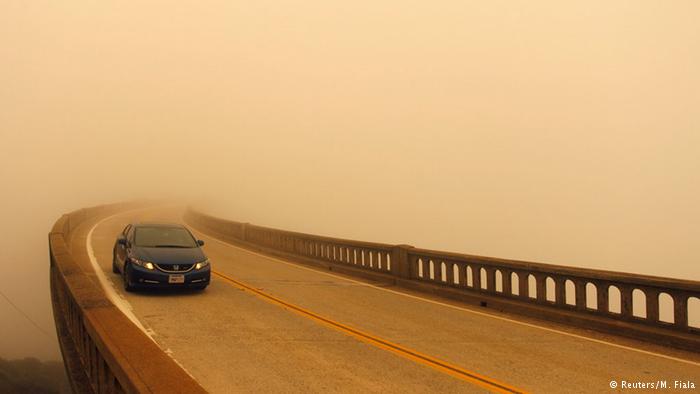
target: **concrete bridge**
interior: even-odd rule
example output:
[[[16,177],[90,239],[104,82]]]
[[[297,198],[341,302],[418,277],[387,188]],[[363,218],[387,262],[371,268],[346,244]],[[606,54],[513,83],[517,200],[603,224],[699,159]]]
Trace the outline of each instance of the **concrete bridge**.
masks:
[[[74,391],[102,393],[293,392],[502,392],[603,392],[654,387],[690,392],[700,389],[700,327],[694,313],[700,312],[700,282],[473,256],[394,245],[354,241],[290,232],[220,219],[196,212],[131,203],[86,208],[62,216],[49,234],[51,265],[51,292],[59,340]],[[114,239],[129,221],[163,220],[184,222],[203,241],[214,270],[211,286],[204,292],[121,292],[121,278],[111,273],[111,256]]]

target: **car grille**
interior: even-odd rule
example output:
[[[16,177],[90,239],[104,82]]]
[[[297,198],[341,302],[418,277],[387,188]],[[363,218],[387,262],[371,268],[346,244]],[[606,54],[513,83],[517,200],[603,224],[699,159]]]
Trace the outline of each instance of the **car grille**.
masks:
[[[189,271],[193,268],[194,264],[189,264],[169,265],[167,266],[156,264],[156,267],[160,270],[164,272],[173,273],[181,273]]]

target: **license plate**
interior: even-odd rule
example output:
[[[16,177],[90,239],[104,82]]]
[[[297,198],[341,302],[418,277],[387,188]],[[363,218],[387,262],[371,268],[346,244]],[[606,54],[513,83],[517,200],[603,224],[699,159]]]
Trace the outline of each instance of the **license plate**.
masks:
[[[184,283],[185,279],[184,275],[169,275],[169,283]]]

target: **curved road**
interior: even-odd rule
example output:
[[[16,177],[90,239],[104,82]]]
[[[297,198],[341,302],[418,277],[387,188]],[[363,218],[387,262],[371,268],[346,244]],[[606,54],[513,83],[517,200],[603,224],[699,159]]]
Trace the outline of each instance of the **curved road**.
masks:
[[[132,310],[134,316],[160,346],[169,353],[207,390],[214,393],[247,392],[450,392],[610,392],[610,381],[640,382],[666,381],[670,389],[676,381],[691,381],[700,389],[700,358],[698,354],[659,348],[629,340],[537,322],[515,322],[502,315],[489,315],[483,310],[333,274],[258,254],[223,242],[192,229],[206,244],[204,248],[217,274],[205,292],[152,292],[124,293],[120,276],[111,273],[111,251],[116,236],[129,221],[181,221],[181,212],[171,209],[152,209],[124,213],[81,227],[72,241],[72,250],[85,252],[88,232],[91,236],[90,247],[109,287],[114,287],[123,306]]]

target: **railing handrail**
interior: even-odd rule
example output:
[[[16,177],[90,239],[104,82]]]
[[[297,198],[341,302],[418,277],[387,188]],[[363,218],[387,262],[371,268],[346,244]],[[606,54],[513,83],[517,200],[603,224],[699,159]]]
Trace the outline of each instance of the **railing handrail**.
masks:
[[[483,264],[487,266],[529,270],[540,273],[553,273],[597,280],[612,281],[635,285],[664,288],[672,288],[680,290],[696,291],[700,290],[700,282],[691,280],[656,276],[618,271],[614,271],[590,268],[584,268],[514,259],[507,259],[487,256],[420,248],[411,246],[410,253],[428,256],[443,260],[453,260]],[[352,239],[332,237],[269,227],[219,218],[203,213],[197,212],[197,214],[210,219],[246,227],[250,229],[256,229],[318,241],[341,244],[349,246],[389,250],[398,245],[364,241]]]
[[[287,230],[280,229],[247,223],[245,222],[240,222],[229,220],[224,221],[230,224],[245,226],[249,229],[255,229],[263,231],[272,231],[290,236],[294,236],[317,240],[326,242],[337,243],[351,244],[355,246],[387,250],[392,248],[396,245],[391,244],[372,242],[326,236]],[[200,214],[206,217],[210,220],[223,220],[206,214]]]
[[[443,260],[455,260],[467,262],[472,262],[494,267],[506,267],[514,269],[527,270],[540,273],[550,273],[560,275],[573,276],[581,278],[624,283],[634,285],[664,288],[673,288],[678,290],[697,291],[700,287],[700,282],[689,280],[630,273],[589,268],[583,268],[519,260],[507,259],[484,256],[417,248],[412,248],[410,253],[433,257]]]
[[[689,304],[694,298],[700,306],[700,282],[638,274],[531,262],[417,248],[407,245],[392,245],[330,237],[265,227],[213,217],[189,208],[185,219],[223,235],[227,239],[274,254],[279,254],[300,261],[344,270],[350,274],[379,275],[390,278],[399,285],[474,302],[480,305],[494,305],[503,310],[582,326],[684,348],[700,348],[700,328],[689,324]],[[673,323],[660,320],[660,299],[664,294],[672,299]],[[645,316],[636,315],[634,295],[638,290],[644,295]],[[610,296],[616,290],[620,298],[617,311]],[[595,295],[588,294],[591,284],[595,290]]]

